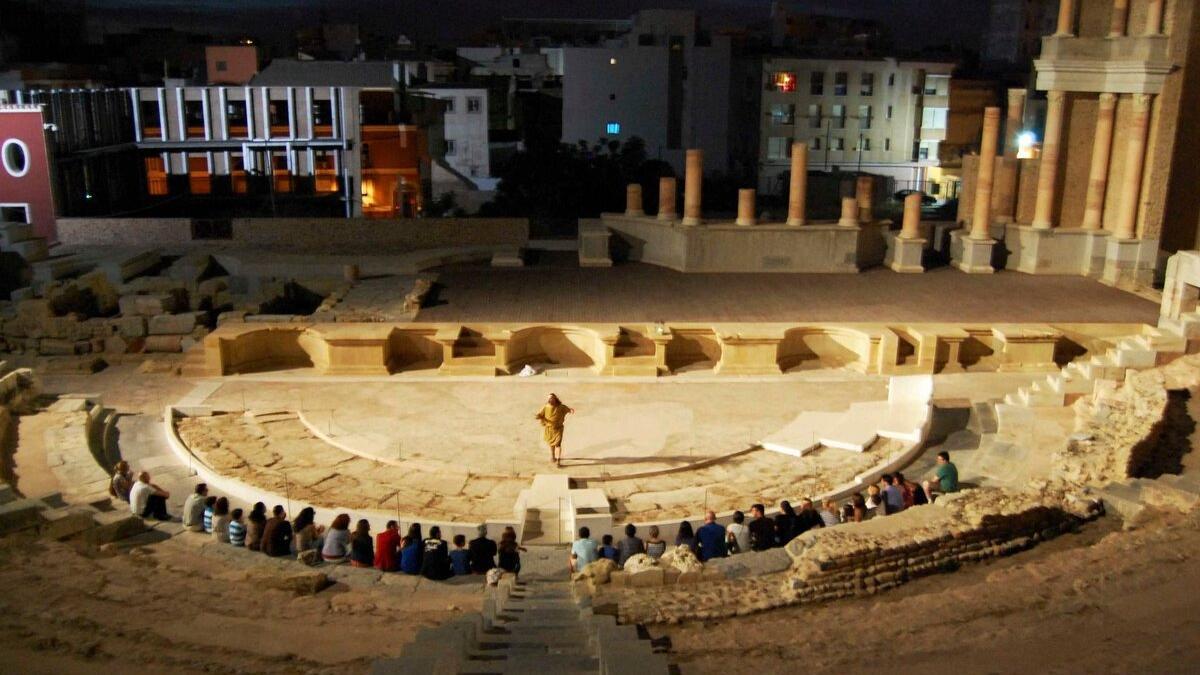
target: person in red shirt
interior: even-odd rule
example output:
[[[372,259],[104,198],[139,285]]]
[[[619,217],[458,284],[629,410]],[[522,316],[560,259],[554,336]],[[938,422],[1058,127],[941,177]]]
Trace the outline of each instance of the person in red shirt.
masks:
[[[383,571],[395,571],[397,568],[400,543],[401,538],[398,531],[398,522],[393,520],[387,522],[385,529],[376,536],[374,567]]]

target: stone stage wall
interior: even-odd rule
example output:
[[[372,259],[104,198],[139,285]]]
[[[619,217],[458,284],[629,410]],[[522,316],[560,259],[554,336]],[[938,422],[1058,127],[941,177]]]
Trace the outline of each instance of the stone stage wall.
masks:
[[[707,371],[721,375],[775,375],[791,371],[824,368],[846,368],[869,375],[926,374],[972,370],[1052,372],[1083,354],[1102,353],[1121,338],[1144,334],[1150,327],[1139,324],[999,325],[887,324],[573,324],[569,325],[366,323],[227,323],[203,339],[203,367],[194,375],[215,376],[310,367],[323,375],[387,375],[402,371],[433,370],[445,375],[501,376],[514,374],[530,363],[539,368],[579,368],[601,375],[663,376],[686,371]]]

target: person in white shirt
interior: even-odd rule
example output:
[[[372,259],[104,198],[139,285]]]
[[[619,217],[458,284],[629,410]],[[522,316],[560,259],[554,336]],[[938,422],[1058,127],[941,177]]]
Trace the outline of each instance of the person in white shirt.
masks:
[[[150,473],[143,471],[138,475],[138,480],[133,486],[130,493],[131,512],[144,518],[152,517],[158,520],[165,521],[172,520],[166,509],[166,501],[170,494],[158,486],[150,482]]]
[[[189,530],[195,532],[204,532],[203,519],[207,494],[207,487],[205,483],[200,483],[195,486],[193,494],[189,495],[183,504],[183,525]]]
[[[749,528],[744,524],[745,518],[744,513],[740,511],[735,511],[733,515],[733,521],[726,529],[727,549],[729,554],[748,552],[751,548],[750,543],[750,535]]]
[[[833,500],[826,500],[823,504],[823,508],[819,510],[819,514],[826,527],[831,527],[840,523],[837,505]]]

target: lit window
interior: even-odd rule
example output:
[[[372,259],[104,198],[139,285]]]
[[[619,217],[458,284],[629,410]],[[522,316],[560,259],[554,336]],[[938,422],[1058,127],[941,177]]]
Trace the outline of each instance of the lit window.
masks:
[[[781,71],[774,74],[774,83],[776,91],[787,92],[794,92],[796,89],[796,75],[792,72]]]
[[[618,60],[614,57],[610,57],[609,62],[610,65],[616,65]]]
[[[606,125],[606,133],[613,135],[619,135],[621,132],[621,126],[619,122],[608,122]]]
[[[846,110],[844,105],[834,105],[832,108],[833,128],[842,129],[846,127]]]
[[[848,82],[848,73],[844,72],[835,72],[834,96],[844,96],[847,94]]]
[[[772,104],[770,112],[772,125],[776,126],[785,125],[790,125],[794,123],[795,108],[794,104]]]
[[[922,128],[927,129],[945,129],[947,125],[947,108],[924,108],[922,118]]]
[[[865,96],[872,96],[874,88],[874,73],[862,73],[860,83],[860,95]]]
[[[482,101],[480,97],[467,97],[467,113],[478,113],[481,111]]]

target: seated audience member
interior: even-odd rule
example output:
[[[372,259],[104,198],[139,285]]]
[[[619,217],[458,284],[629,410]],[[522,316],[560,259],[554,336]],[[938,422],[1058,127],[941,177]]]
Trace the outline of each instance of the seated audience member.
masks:
[[[460,534],[456,534],[453,538],[454,549],[449,554],[453,576],[462,576],[471,574],[470,561],[470,554],[466,547],[467,543],[465,535]]]
[[[505,571],[518,576],[521,568],[520,556],[520,552],[526,550],[517,543],[515,532],[511,527],[506,527],[498,547],[498,566]]]
[[[727,529],[727,549],[730,554],[742,553],[751,550],[750,545],[750,533],[748,528],[745,523],[745,514],[739,510],[734,512],[732,520],[734,520]]]
[[[822,507],[818,512],[825,527],[830,527],[839,524],[838,506],[832,499],[828,499],[823,502]]]
[[[157,520],[164,521],[172,520],[166,509],[166,501],[169,497],[169,493],[153,483],[148,472],[143,471],[138,475],[138,479],[131,489],[130,494],[131,512],[135,515],[145,518],[153,517]]]
[[[216,501],[213,507],[211,522],[211,531],[214,539],[223,543],[230,543],[229,534],[229,528],[231,521],[228,498],[220,497]]]
[[[376,536],[374,559],[374,567],[382,571],[389,572],[395,571],[398,565],[401,537],[399,533],[399,523],[394,520],[389,520],[386,524],[385,529]]]
[[[855,508],[852,501],[844,504],[841,509],[839,516],[841,523],[855,522]]]
[[[923,487],[919,484],[906,479],[901,472],[894,473],[898,485],[901,487],[905,498],[905,509],[914,506],[927,504],[928,500]]]
[[[797,536],[812,529],[825,527],[825,523],[821,516],[815,508],[812,500],[808,498],[804,498],[801,503],[801,510],[797,513],[796,520],[796,530]]]
[[[123,460],[116,462],[110,481],[109,489],[110,495],[123,501],[130,502],[130,492],[134,483],[134,477],[127,462]]]
[[[937,454],[936,465],[932,479],[926,482],[925,488],[928,498],[933,502],[939,495],[957,492],[959,488],[959,480],[957,466],[950,461],[949,452],[942,451]]]
[[[630,557],[636,554],[644,553],[645,549],[643,541],[636,534],[636,528],[631,522],[624,527],[625,536],[617,545],[618,551],[617,564],[623,567]]]
[[[208,490],[206,483],[199,483],[194,488],[194,492],[185,499],[182,516],[184,527],[193,532],[204,532],[203,519]]]
[[[883,485],[882,492],[883,497],[884,513],[888,515],[898,513],[904,510],[904,503],[903,494],[896,482],[895,477],[889,474],[884,474],[881,479]]]
[[[866,509],[874,513],[882,513],[883,509],[881,507],[883,503],[883,497],[880,488],[878,484],[870,484],[867,488],[867,493],[864,504]]]
[[[594,540],[590,539],[590,530],[587,526],[579,528],[578,537],[572,544],[569,564],[569,568],[572,573],[580,572],[589,564],[596,561],[600,556],[599,548]]]
[[[239,508],[232,510],[229,523],[228,530],[229,543],[234,546],[241,547],[245,546],[247,532],[245,523],[243,519],[243,510]]]
[[[774,533],[776,546],[785,546],[796,534],[796,514],[789,501],[784,500],[780,502],[780,513],[774,517]]]
[[[611,534],[606,534],[602,536],[601,545],[598,550],[601,557],[607,559],[617,562],[619,556],[619,552],[617,548],[613,546],[613,538]]]
[[[748,526],[750,531],[750,545],[752,551],[765,551],[775,546],[775,528],[773,522],[765,516],[765,508],[763,504],[754,504],[751,508],[752,518]]]
[[[685,520],[680,523],[674,543],[675,547],[684,546],[688,547],[697,558],[699,558],[699,548],[697,539],[693,528],[689,522]]]
[[[705,523],[695,532],[699,547],[699,552],[698,556],[701,561],[705,561],[726,556],[726,528],[718,523],[714,512],[710,510],[705,513]]]
[[[651,526],[648,531],[648,537],[645,543],[646,555],[656,560],[660,559],[666,550],[666,542],[661,540],[658,526]]]
[[[213,496],[207,496],[204,501],[204,508],[202,516],[203,531],[210,534],[212,533],[213,517],[215,505],[217,498]]]
[[[350,562],[353,567],[362,568],[369,568],[373,566],[375,556],[374,555],[373,541],[370,531],[369,522],[365,519],[361,519],[357,522],[355,530],[351,537],[351,543]]]
[[[485,574],[495,567],[495,558],[497,551],[497,543],[487,537],[488,530],[486,524],[482,524],[477,527],[477,537],[469,542],[468,549],[472,574]]]
[[[441,537],[440,526],[432,526],[429,531],[429,535],[423,542],[423,551],[421,573],[425,578],[432,580],[444,580],[453,575],[447,544]]]
[[[298,554],[308,550],[321,549],[323,544],[324,527],[315,524],[315,510],[311,507],[304,507],[292,523],[294,538],[294,552]]]
[[[262,552],[273,557],[278,557],[290,555],[293,535],[290,522],[286,518],[286,512],[280,504],[272,508],[272,517],[264,524],[261,545]]]
[[[267,521],[265,504],[262,502],[256,502],[251,511],[247,517],[245,547],[250,550],[259,551],[261,547],[261,542],[263,529]]]
[[[855,493],[852,497],[852,516],[851,520],[854,522],[861,522],[868,518],[868,507],[866,501],[861,493]]]
[[[322,557],[326,562],[335,563],[345,562],[350,552],[351,536],[349,529],[351,520],[348,514],[343,513],[337,515],[331,524],[325,536],[321,552]]]
[[[400,563],[400,571],[407,574],[416,575],[420,574],[422,566],[423,539],[420,523],[412,523],[401,542]]]

